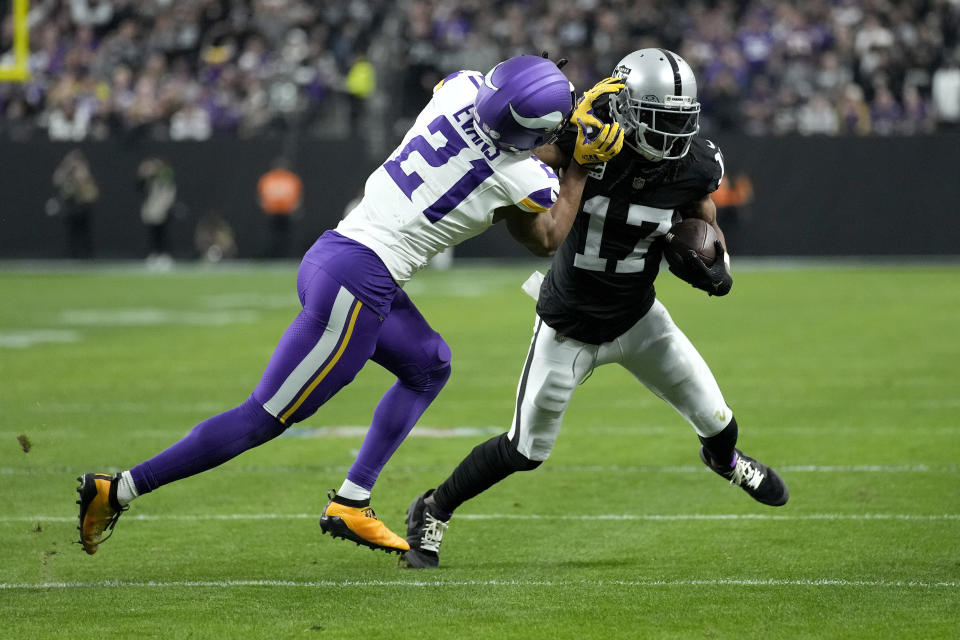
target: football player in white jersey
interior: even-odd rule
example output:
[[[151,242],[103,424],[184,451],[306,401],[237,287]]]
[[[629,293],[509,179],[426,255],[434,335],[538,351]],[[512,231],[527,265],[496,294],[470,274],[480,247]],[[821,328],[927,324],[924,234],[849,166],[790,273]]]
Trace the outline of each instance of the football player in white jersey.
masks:
[[[297,289],[303,309],[282,337],[256,389],[242,405],[200,423],[187,436],[161,453],[115,476],[91,473],[79,477],[80,544],[93,555],[132,499],[171,482],[205,471],[273,438],[291,425],[308,417],[351,380],[369,359],[397,375],[397,381],[380,401],[357,458],[339,490],[332,492],[319,520],[323,532],[380,550],[400,552],[410,549],[406,541],[385,527],[370,507],[370,492],[380,471],[449,378],[451,351],[440,335],[431,328],[401,287],[437,253],[483,231],[503,219],[513,236],[536,253],[549,256],[560,245],[572,224],[586,179],[583,165],[613,159],[623,146],[623,132],[618,124],[604,125],[591,114],[593,100],[622,89],[622,82],[608,78],[586,93],[574,109],[572,86],[555,63],[539,56],[521,56],[501,62],[486,75],[468,70],[451,75],[438,85],[431,100],[395,152],[368,179],[363,200],[336,228],[323,234],[304,257],[297,275]],[[576,141],[575,161],[562,180],[530,150],[555,139],[572,117],[581,134]]]
[[[671,51],[650,48],[632,52],[617,65],[614,74],[625,82],[625,90],[607,100],[597,100],[593,108],[625,126],[627,151],[591,169],[576,219],[541,286],[532,289],[538,296],[535,332],[518,386],[515,415],[509,431],[477,446],[435,490],[428,490],[412,501],[407,514],[410,550],[403,555],[406,567],[437,568],[440,542],[452,514],[461,504],[517,471],[533,470],[549,457],[575,389],[595,367],[615,363],[624,367],[640,382],[675,408],[699,435],[701,460],[711,469],[764,505],[782,506],[789,498],[787,487],[774,470],[737,449],[738,425],[706,363],[655,296],[654,282],[664,253],[674,274],[712,295],[726,295],[733,284],[725,263],[725,246],[710,193],[718,187],[723,171],[722,154],[712,142],[698,137],[700,108],[695,77],[688,63]],[[697,217],[712,225],[718,236],[717,260],[708,267],[694,252],[674,250],[666,234],[680,217]],[[539,150],[544,159],[561,166],[577,144],[567,133],[549,151]]]

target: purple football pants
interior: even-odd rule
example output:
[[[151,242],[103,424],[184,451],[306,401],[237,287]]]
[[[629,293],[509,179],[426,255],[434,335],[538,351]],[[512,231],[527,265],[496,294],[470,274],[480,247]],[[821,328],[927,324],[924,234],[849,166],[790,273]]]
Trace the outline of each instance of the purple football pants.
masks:
[[[396,375],[397,381],[380,400],[359,453],[346,478],[366,489],[372,489],[379,473],[449,378],[451,351],[440,335],[433,331],[407,295],[393,283],[381,261],[361,245],[349,248],[348,254],[317,257],[317,242],[298,270],[298,290],[303,309],[283,335],[260,382],[249,399],[238,407],[197,424],[184,438],[156,456],[130,469],[139,494],[216,466],[279,435],[291,424],[304,420],[353,379],[369,359]],[[341,271],[349,268],[351,277],[339,277]],[[351,290],[340,283],[349,279]]]

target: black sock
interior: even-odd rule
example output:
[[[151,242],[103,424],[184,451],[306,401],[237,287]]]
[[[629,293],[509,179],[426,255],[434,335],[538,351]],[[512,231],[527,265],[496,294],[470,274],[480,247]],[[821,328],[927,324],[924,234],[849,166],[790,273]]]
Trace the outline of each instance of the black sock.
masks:
[[[450,514],[464,502],[483,492],[516,471],[534,470],[542,462],[530,460],[517,451],[504,433],[476,446],[437,489],[432,496],[437,507],[446,514]]]
[[[356,500],[347,498],[337,495],[335,495],[332,501],[338,504],[355,508],[364,508],[370,506],[370,500],[369,498],[362,500]]]
[[[124,507],[118,502],[117,493],[121,474],[117,472],[112,479],[108,495],[108,502],[111,508],[117,511],[123,511]]]
[[[715,435],[708,437],[698,436],[700,440],[713,462],[719,465],[729,466],[733,462],[734,452],[738,437],[738,426],[736,420],[732,417],[730,422],[725,428]]]

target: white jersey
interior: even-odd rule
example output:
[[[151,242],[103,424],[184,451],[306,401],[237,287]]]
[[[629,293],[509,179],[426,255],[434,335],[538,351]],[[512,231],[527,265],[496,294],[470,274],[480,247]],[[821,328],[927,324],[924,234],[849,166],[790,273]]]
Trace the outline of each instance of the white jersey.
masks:
[[[380,257],[397,283],[403,285],[436,254],[484,231],[492,225],[494,209],[514,204],[533,215],[548,210],[559,195],[559,181],[554,172],[537,158],[526,152],[514,153],[499,150],[474,129],[473,105],[484,75],[473,70],[454,73],[436,86],[433,96],[399,146],[367,180],[363,199],[336,228],[337,232],[369,247]]]

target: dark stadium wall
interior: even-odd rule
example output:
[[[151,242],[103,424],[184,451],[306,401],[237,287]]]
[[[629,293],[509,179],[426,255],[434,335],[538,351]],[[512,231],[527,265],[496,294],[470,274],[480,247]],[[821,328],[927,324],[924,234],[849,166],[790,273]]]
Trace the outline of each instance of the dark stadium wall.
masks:
[[[731,251],[739,255],[858,256],[956,255],[960,249],[956,211],[960,196],[960,134],[938,136],[842,138],[809,137],[769,138],[715,136],[714,140],[723,150],[727,176],[748,175],[754,187],[754,201],[733,217],[720,215],[720,224],[730,240]]]
[[[720,219],[734,255],[841,256],[953,255],[957,253],[956,208],[960,198],[960,136],[841,138],[763,138],[718,136],[714,140],[723,148],[728,177],[747,175],[753,186],[753,200],[736,210],[722,210]],[[261,258],[268,244],[268,222],[255,201],[255,182],[282,152],[279,140],[218,140],[202,143],[82,143],[101,192],[93,219],[96,257],[111,259],[142,258],[147,252],[146,234],[139,217],[141,197],[136,184],[137,165],[145,157],[158,154],[174,167],[182,207],[172,223],[171,235],[175,258],[193,257],[193,232],[198,219],[205,211],[216,210],[233,226],[241,258]],[[56,258],[65,256],[65,230],[61,219],[45,215],[45,203],[54,193],[51,176],[64,154],[78,145],[45,142],[4,143],[0,148],[0,258]],[[366,176],[379,163],[348,143],[301,141],[293,162],[304,183],[304,208],[294,223],[293,256],[301,254],[323,230],[335,226],[348,202],[362,189]],[[526,255],[501,227],[457,247],[458,257],[522,257]]]
[[[100,191],[92,216],[95,257],[107,259],[135,259],[147,256],[147,233],[139,217],[143,196],[137,186],[137,169],[142,159],[156,155],[170,164],[175,172],[178,205],[170,223],[171,245],[174,258],[194,257],[193,235],[197,222],[204,213],[215,210],[233,227],[240,258],[263,257],[270,243],[269,223],[257,202],[256,182],[284,152],[281,140],[263,140],[217,140],[200,143],[181,142],[124,144],[120,142],[69,144],[47,142],[3,143],[0,149],[0,258],[57,258],[66,256],[66,232],[63,220],[45,214],[45,202],[56,194],[51,175],[66,153],[78,147],[86,157]],[[305,185],[302,211],[294,217],[291,255],[300,256],[322,231],[334,225],[349,201],[361,191],[366,177],[375,166],[356,145],[302,140],[290,160]]]

